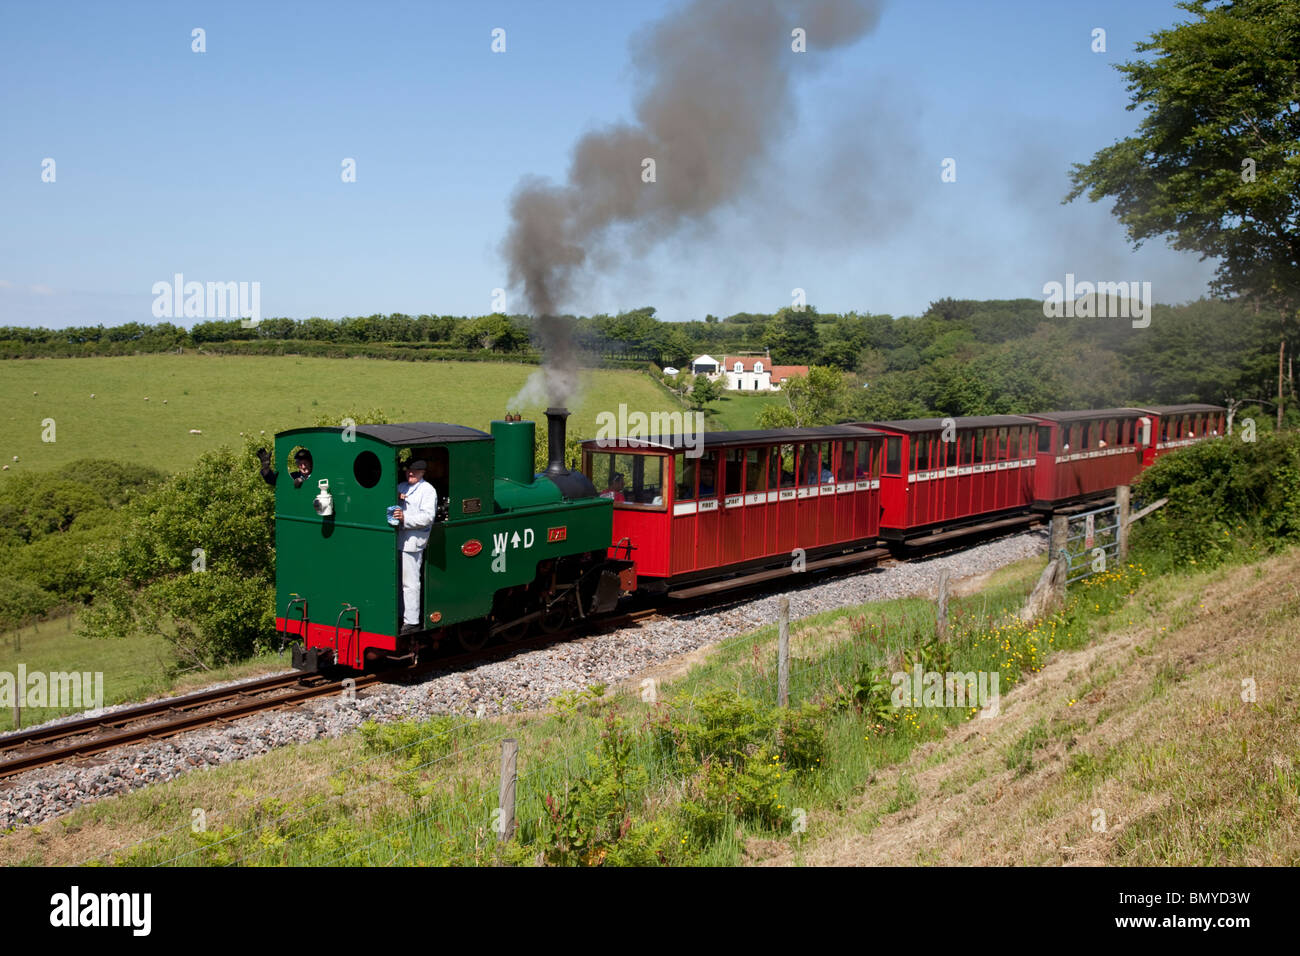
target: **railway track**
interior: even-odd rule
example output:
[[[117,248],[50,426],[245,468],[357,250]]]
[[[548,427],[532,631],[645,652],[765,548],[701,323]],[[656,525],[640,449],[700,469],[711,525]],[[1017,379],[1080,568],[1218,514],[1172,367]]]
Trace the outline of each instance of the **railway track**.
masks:
[[[174,698],[165,698],[99,716],[66,721],[0,737],[0,780],[34,769],[87,758],[127,745],[158,740],[203,727],[225,723],[258,713],[367,687],[380,682],[410,682],[425,675],[510,656],[520,651],[573,638],[573,628],[559,632],[448,657],[442,656],[418,664],[370,673],[332,677],[323,673],[285,674]],[[611,630],[659,616],[657,609],[645,608],[600,621],[599,630]]]
[[[746,583],[719,582],[720,588],[706,587],[689,596],[669,598],[663,604],[637,608],[593,622],[579,622],[553,633],[542,633],[468,652],[445,655],[376,672],[333,676],[324,673],[282,674],[237,685],[149,702],[99,716],[66,721],[0,737],[0,781],[40,767],[81,760],[131,744],[160,740],[203,727],[227,723],[256,713],[283,708],[381,683],[410,683],[426,676],[510,657],[519,653],[570,640],[579,635],[600,633],[727,604],[742,603],[755,595],[815,578],[821,580],[862,572],[863,566],[886,567],[900,562],[896,558],[863,551],[856,561],[822,569],[814,575],[794,577],[786,573],[772,580],[758,580]],[[945,535],[909,552],[909,558],[931,557],[958,550],[997,535],[991,527],[975,527],[958,536]],[[725,597],[717,591],[726,587]]]

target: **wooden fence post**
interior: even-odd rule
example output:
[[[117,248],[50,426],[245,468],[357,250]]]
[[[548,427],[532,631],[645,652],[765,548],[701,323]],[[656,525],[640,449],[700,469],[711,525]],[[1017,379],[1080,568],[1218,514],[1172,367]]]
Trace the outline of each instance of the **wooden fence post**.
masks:
[[[789,598],[782,596],[779,603],[778,677],[778,707],[789,707]]]
[[[949,595],[948,588],[950,573],[948,567],[943,567],[940,571],[938,590],[936,624],[936,635],[938,640],[945,642],[949,640],[948,613],[948,601]]]
[[[1131,487],[1126,485],[1116,487],[1116,498],[1118,510],[1117,523],[1118,559],[1121,563],[1127,559],[1129,548],[1129,534],[1131,499]]]
[[[514,827],[517,777],[517,762],[518,744],[515,738],[506,738],[502,743],[498,812],[500,816],[498,838],[500,842],[506,842],[512,838]]]
[[[1069,518],[1065,515],[1053,515],[1051,522],[1051,532],[1049,548],[1049,561],[1055,561],[1058,555],[1066,550],[1068,534]]]

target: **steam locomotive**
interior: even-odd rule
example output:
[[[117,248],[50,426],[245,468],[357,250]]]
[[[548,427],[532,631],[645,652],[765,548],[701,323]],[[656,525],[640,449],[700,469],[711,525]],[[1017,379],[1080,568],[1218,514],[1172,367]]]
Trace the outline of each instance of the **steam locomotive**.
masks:
[[[512,416],[491,423],[490,433],[455,424],[421,423],[292,429],[276,435],[277,462],[309,461],[310,473],[276,483],[277,630],[293,647],[293,666],[311,670],[327,664],[363,670],[385,661],[408,661],[448,640],[475,651],[494,639],[517,641],[535,627],[547,633],[610,611],[632,591],[689,596],[732,585],[848,563],[898,547],[1106,496],[1169,450],[1223,434],[1225,410],[1208,404],[994,416],[853,423],[816,428],[709,432],[702,437],[654,436],[584,441],[582,470],[569,470],[563,462],[567,409],[547,409],[548,467],[533,473],[535,423]],[[387,512],[395,502],[402,461],[424,459],[440,505],[423,558],[420,630],[402,634],[399,555]]]

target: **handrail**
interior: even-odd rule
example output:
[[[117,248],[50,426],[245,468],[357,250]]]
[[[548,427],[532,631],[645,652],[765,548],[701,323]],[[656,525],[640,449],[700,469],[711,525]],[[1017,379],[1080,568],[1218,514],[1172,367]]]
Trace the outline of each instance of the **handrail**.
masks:
[[[335,661],[339,659],[340,652],[339,643],[339,631],[343,616],[353,611],[354,617],[352,630],[354,634],[360,632],[359,615],[359,608],[343,601],[344,605],[336,620],[334,639]],[[360,640],[355,640],[354,644],[357,650],[356,661],[356,666],[361,667],[361,655]]]

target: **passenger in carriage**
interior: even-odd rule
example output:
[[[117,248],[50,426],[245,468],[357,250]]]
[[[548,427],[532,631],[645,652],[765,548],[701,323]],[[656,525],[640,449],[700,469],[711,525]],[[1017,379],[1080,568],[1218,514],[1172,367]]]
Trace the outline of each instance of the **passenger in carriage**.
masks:
[[[699,471],[699,485],[698,494],[700,498],[710,497],[715,495],[716,491],[714,483],[714,467],[712,461],[705,460],[700,462]]]
[[[624,474],[616,472],[612,475],[610,488],[600,494],[601,498],[611,499],[616,502],[624,502],[626,499],[624,491],[625,483]]]

